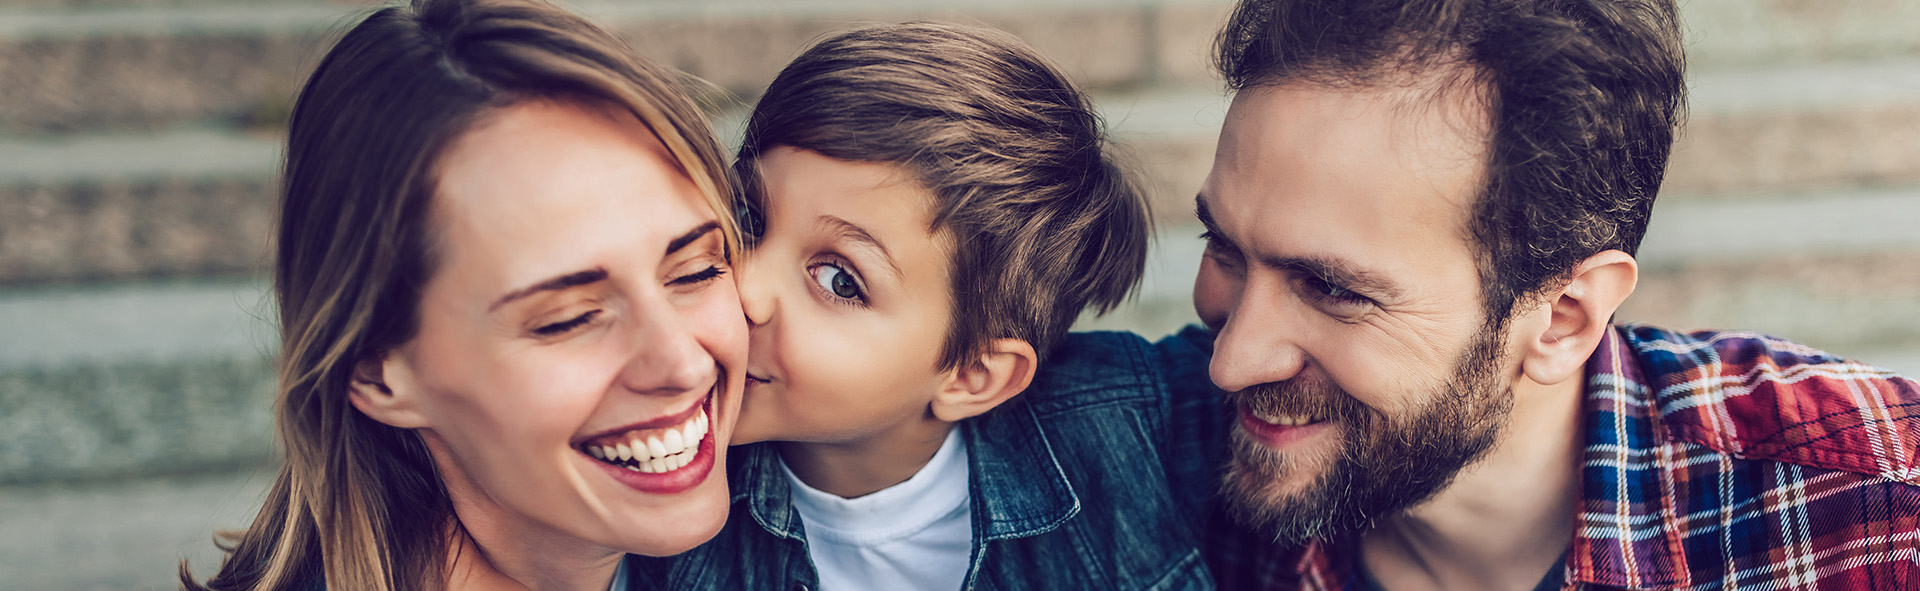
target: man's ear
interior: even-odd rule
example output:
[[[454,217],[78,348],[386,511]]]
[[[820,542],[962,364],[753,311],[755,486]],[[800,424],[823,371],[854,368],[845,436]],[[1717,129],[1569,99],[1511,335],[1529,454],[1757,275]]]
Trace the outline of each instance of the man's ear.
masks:
[[[937,391],[931,404],[932,413],[941,421],[954,422],[978,415],[990,410],[1023,391],[1029,386],[1037,370],[1038,357],[1033,346],[1026,341],[1018,339],[997,339],[989,343],[988,350],[975,361],[950,371]]]
[[[418,404],[418,389],[411,378],[410,369],[400,355],[391,350],[380,355],[364,359],[355,364],[349,386],[349,398],[354,407],[371,419],[394,427],[409,429],[429,426]]]
[[[1613,314],[1636,287],[1638,274],[1637,263],[1632,256],[1618,250],[1608,250],[1593,255],[1576,266],[1568,283],[1555,294],[1550,294],[1546,305],[1549,316],[1545,330],[1525,343],[1521,359],[1523,373],[1532,381],[1542,384],[1553,384],[1583,376],[1584,366],[1611,325]]]

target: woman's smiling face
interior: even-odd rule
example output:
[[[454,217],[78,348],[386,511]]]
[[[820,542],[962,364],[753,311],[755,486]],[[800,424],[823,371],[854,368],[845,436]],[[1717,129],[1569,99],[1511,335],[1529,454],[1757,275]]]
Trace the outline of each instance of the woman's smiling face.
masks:
[[[418,334],[379,362],[377,378],[365,363],[353,397],[357,407],[378,421],[421,431],[468,531],[490,530],[558,549],[571,545],[653,555],[677,554],[705,541],[724,525],[729,501],[722,467],[742,389],[747,338],[722,231],[701,193],[648,128],[627,112],[569,103],[528,102],[494,111],[450,145],[439,162],[429,238],[434,269],[420,296]]]

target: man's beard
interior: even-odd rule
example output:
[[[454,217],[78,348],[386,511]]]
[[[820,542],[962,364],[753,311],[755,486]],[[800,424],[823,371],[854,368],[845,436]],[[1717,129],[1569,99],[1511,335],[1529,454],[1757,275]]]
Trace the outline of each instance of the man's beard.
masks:
[[[1451,379],[1423,397],[1412,399],[1420,406],[1390,417],[1364,405],[1327,380],[1296,380],[1259,385],[1226,395],[1224,402],[1269,416],[1284,415],[1316,418],[1337,425],[1342,441],[1335,457],[1290,457],[1257,441],[1240,427],[1232,429],[1232,459],[1224,476],[1222,492],[1229,512],[1244,525],[1271,531],[1277,541],[1288,545],[1372,528],[1379,519],[1395,515],[1432,497],[1449,484],[1460,470],[1481,458],[1494,444],[1513,402],[1509,389],[1495,393],[1504,345],[1503,330],[1487,330],[1460,356]],[[1283,477],[1317,469],[1322,475],[1291,495],[1280,489]]]

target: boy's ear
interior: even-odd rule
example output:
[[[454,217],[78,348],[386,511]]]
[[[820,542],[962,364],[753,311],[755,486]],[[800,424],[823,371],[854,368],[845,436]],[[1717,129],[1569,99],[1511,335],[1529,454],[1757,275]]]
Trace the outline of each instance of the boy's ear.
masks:
[[[1637,283],[1637,262],[1629,255],[1617,249],[1595,254],[1576,266],[1567,285],[1547,300],[1545,327],[1538,335],[1528,335],[1521,352],[1522,371],[1530,380],[1541,384],[1553,384],[1582,377],[1585,366],[1611,324],[1614,313],[1634,290]]]
[[[1038,357],[1032,345],[1021,339],[997,339],[990,342],[986,353],[974,362],[950,371],[931,402],[931,409],[936,418],[949,423],[982,414],[1027,389],[1037,372]]]
[[[426,417],[419,407],[418,390],[412,379],[410,369],[401,357],[391,350],[380,355],[364,359],[355,364],[349,386],[349,400],[360,412],[377,421],[394,427],[407,429],[427,427]]]

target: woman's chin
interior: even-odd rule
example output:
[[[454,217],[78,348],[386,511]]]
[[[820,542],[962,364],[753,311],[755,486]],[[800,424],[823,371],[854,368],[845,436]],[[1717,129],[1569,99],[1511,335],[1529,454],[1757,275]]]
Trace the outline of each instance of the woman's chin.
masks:
[[[728,513],[728,497],[724,478],[718,478],[685,492],[683,501],[655,507],[649,511],[639,511],[613,519],[619,530],[610,532],[617,541],[613,546],[628,553],[649,556],[669,556],[686,552],[712,539],[726,524]]]

